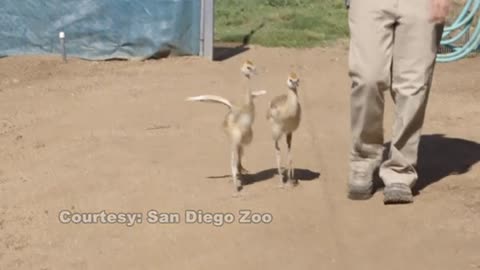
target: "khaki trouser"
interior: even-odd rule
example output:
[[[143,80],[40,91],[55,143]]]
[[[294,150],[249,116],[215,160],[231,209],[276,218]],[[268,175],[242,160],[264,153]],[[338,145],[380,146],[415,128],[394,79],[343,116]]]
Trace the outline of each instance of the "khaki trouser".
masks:
[[[412,187],[418,178],[416,170],[417,154],[434,67],[437,49],[443,28],[443,26],[429,22],[429,0],[351,0],[349,12],[349,23],[351,38],[349,60],[349,74],[352,80],[351,103],[351,125],[352,137],[351,166],[352,170],[361,170],[370,167],[372,163],[381,162],[384,140],[383,133],[384,91],[389,89],[395,104],[395,120],[389,155],[380,167],[380,176],[386,185],[394,183],[405,183]]]

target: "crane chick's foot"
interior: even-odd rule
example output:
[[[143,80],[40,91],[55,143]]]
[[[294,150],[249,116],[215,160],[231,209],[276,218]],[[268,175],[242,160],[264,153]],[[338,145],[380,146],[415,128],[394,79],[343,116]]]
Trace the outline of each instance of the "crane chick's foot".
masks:
[[[247,174],[250,172],[240,164],[239,166],[238,164],[238,170],[240,174]]]
[[[298,181],[294,179],[288,179],[286,183],[285,184],[285,188],[293,188],[297,186],[298,186]]]
[[[238,177],[234,179],[234,187],[235,191],[238,191],[242,190],[243,186],[241,178],[242,177]]]
[[[278,180],[277,179],[278,183],[277,188],[278,188],[282,189],[285,188],[285,179],[286,179],[285,175],[285,171],[282,167],[278,167],[280,168],[277,168],[276,176]]]
[[[244,196],[245,191],[243,190],[243,186],[238,187],[232,194],[232,197],[235,198],[239,198]]]
[[[282,189],[286,188],[285,187],[285,179],[283,175],[283,174],[279,175],[278,176],[278,183],[277,188]]]

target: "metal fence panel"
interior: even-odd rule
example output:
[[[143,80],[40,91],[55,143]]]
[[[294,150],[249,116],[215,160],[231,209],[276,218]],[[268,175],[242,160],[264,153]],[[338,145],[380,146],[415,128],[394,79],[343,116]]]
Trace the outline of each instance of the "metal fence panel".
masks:
[[[165,50],[172,50],[176,53],[198,55],[200,51],[200,29],[201,1],[196,0],[23,0],[2,0],[0,7],[0,56],[34,54],[62,54],[59,38],[59,32],[64,31],[66,36],[65,41],[67,55],[94,60],[117,58],[124,59],[145,59]]]

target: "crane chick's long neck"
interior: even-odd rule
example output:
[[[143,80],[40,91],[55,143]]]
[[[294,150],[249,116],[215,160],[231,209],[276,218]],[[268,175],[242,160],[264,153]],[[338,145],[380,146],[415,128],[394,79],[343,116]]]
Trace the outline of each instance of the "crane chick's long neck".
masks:
[[[298,101],[297,88],[292,87],[288,89],[287,99],[288,103],[294,105],[295,103],[296,105]]]
[[[245,95],[245,104],[252,104],[253,100],[251,92],[252,91],[251,82],[251,77],[247,76],[245,76],[244,83]]]

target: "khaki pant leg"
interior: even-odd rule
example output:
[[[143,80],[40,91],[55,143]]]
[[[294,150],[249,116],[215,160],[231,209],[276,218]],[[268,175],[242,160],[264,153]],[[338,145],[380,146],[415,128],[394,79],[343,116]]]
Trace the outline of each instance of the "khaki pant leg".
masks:
[[[395,121],[393,129],[393,136],[388,160],[383,163],[380,169],[380,175],[386,185],[394,183],[405,183],[412,187],[418,178],[416,170],[418,148],[431,84],[437,50],[443,27],[432,23],[428,22],[429,8],[429,0],[398,0],[398,23],[395,29],[395,41],[393,47],[392,86],[392,94],[395,104]]]
[[[391,75],[391,66],[393,46],[393,30],[394,16],[392,12],[394,7],[393,0],[352,0],[350,4],[349,15],[350,40],[349,59],[349,75],[352,81],[351,96],[351,120],[352,146],[350,156],[351,169],[355,171],[364,170],[371,166],[372,162],[376,161],[382,157],[384,139],[383,134],[384,91],[390,89]]]

